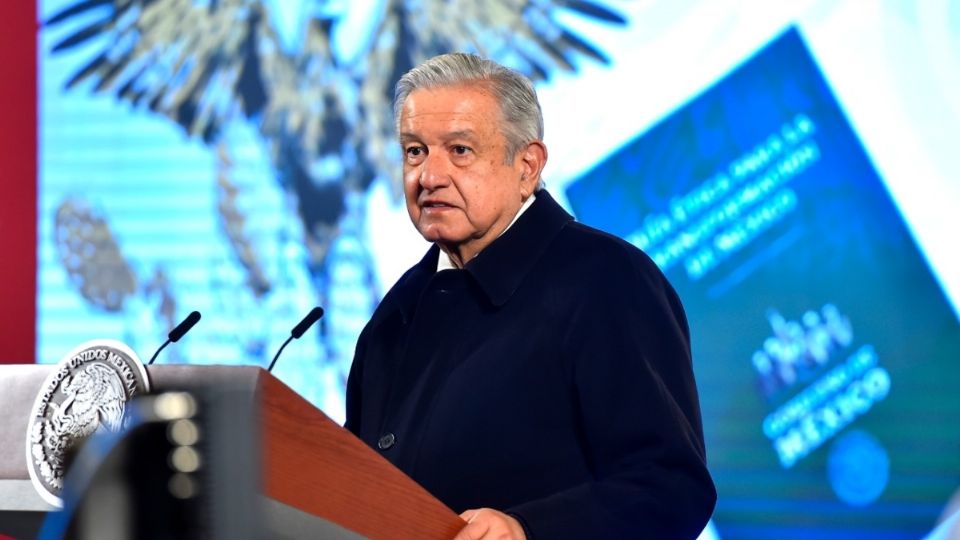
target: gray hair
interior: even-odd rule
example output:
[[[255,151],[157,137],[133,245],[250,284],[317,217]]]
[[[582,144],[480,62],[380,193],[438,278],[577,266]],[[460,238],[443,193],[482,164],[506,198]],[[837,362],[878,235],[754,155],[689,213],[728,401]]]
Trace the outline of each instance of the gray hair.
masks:
[[[510,162],[521,149],[531,142],[542,140],[544,131],[542,111],[532,82],[523,74],[477,55],[461,53],[451,53],[434,57],[405,73],[396,84],[394,106],[395,123],[398,131],[402,107],[409,94],[418,89],[453,86],[478,82],[488,84],[501,108],[501,128],[507,140],[506,159]]]

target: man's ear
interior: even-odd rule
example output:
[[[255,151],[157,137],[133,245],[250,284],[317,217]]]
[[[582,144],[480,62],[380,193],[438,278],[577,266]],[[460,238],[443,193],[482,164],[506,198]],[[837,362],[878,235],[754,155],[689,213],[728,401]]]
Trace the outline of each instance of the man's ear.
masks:
[[[527,144],[525,148],[520,152],[520,156],[522,169],[521,182],[521,192],[525,198],[534,192],[538,183],[543,169],[547,160],[547,149],[542,141],[534,141]]]

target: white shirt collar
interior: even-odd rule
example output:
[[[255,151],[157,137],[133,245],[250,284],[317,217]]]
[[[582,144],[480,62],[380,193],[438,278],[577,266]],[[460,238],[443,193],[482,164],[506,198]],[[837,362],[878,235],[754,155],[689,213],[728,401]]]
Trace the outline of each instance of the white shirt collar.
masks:
[[[437,272],[449,269],[458,269],[448,254],[441,249],[438,259]],[[531,194],[522,205],[508,226],[497,237],[502,236],[533,203],[536,198],[536,194]]]

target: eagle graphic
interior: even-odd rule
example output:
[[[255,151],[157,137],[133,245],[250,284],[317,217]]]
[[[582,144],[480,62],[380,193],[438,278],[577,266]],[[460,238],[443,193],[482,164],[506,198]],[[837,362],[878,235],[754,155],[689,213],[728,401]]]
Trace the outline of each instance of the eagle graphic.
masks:
[[[231,159],[222,136],[230,122],[244,122],[254,127],[268,149],[274,177],[292,202],[302,226],[309,271],[319,303],[324,305],[338,284],[331,268],[331,246],[345,238],[352,239],[350,260],[337,262],[356,266],[351,275],[365,276],[371,310],[380,299],[373,280],[372,262],[361,235],[365,220],[363,206],[356,203],[378,177],[389,180],[395,199],[402,197],[399,175],[400,152],[394,136],[393,85],[404,72],[432,56],[452,51],[473,52],[511,66],[538,82],[558,71],[575,72],[581,60],[608,64],[608,57],[564,22],[576,19],[623,27],[627,19],[603,2],[584,0],[378,0],[364,6],[331,0],[292,0],[281,5],[299,13],[298,40],[292,43],[279,30],[276,3],[256,0],[76,0],[45,20],[45,29],[58,32],[53,54],[94,50],[64,82],[68,92],[82,84],[97,94],[109,94],[137,109],[166,118],[214,151],[221,166],[211,184],[219,190],[219,218],[232,252],[246,273],[246,285],[256,298],[268,294],[273,286],[249,237],[244,215],[235,205],[236,189],[230,182]],[[128,283],[123,291],[106,291],[104,286],[83,288],[82,283],[98,279],[98,247],[112,244],[102,238],[88,247],[81,236],[63,233],[74,242],[60,246],[61,260],[68,261],[71,280],[92,304],[117,307],[133,289]],[[347,19],[363,17],[370,31],[355,54],[339,54],[334,42]],[[59,220],[82,228],[82,218],[66,213]],[[337,309],[327,309],[326,326],[338,318]]]

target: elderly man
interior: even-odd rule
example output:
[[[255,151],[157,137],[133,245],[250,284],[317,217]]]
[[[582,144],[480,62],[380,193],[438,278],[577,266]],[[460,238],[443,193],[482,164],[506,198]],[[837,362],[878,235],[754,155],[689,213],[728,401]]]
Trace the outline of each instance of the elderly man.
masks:
[[[435,245],[389,291],[361,335],[347,388],[347,427],[468,521],[457,539],[528,538],[693,538],[703,529],[715,504],[715,491],[706,466],[698,399],[692,370],[687,322],[677,295],[651,260],[629,243],[575,222],[541,187],[540,176],[547,159],[541,111],[532,83],[520,74],[474,55],[452,54],[435,57],[405,74],[397,84],[395,113],[404,159],[404,188],[409,215],[420,234]]]

